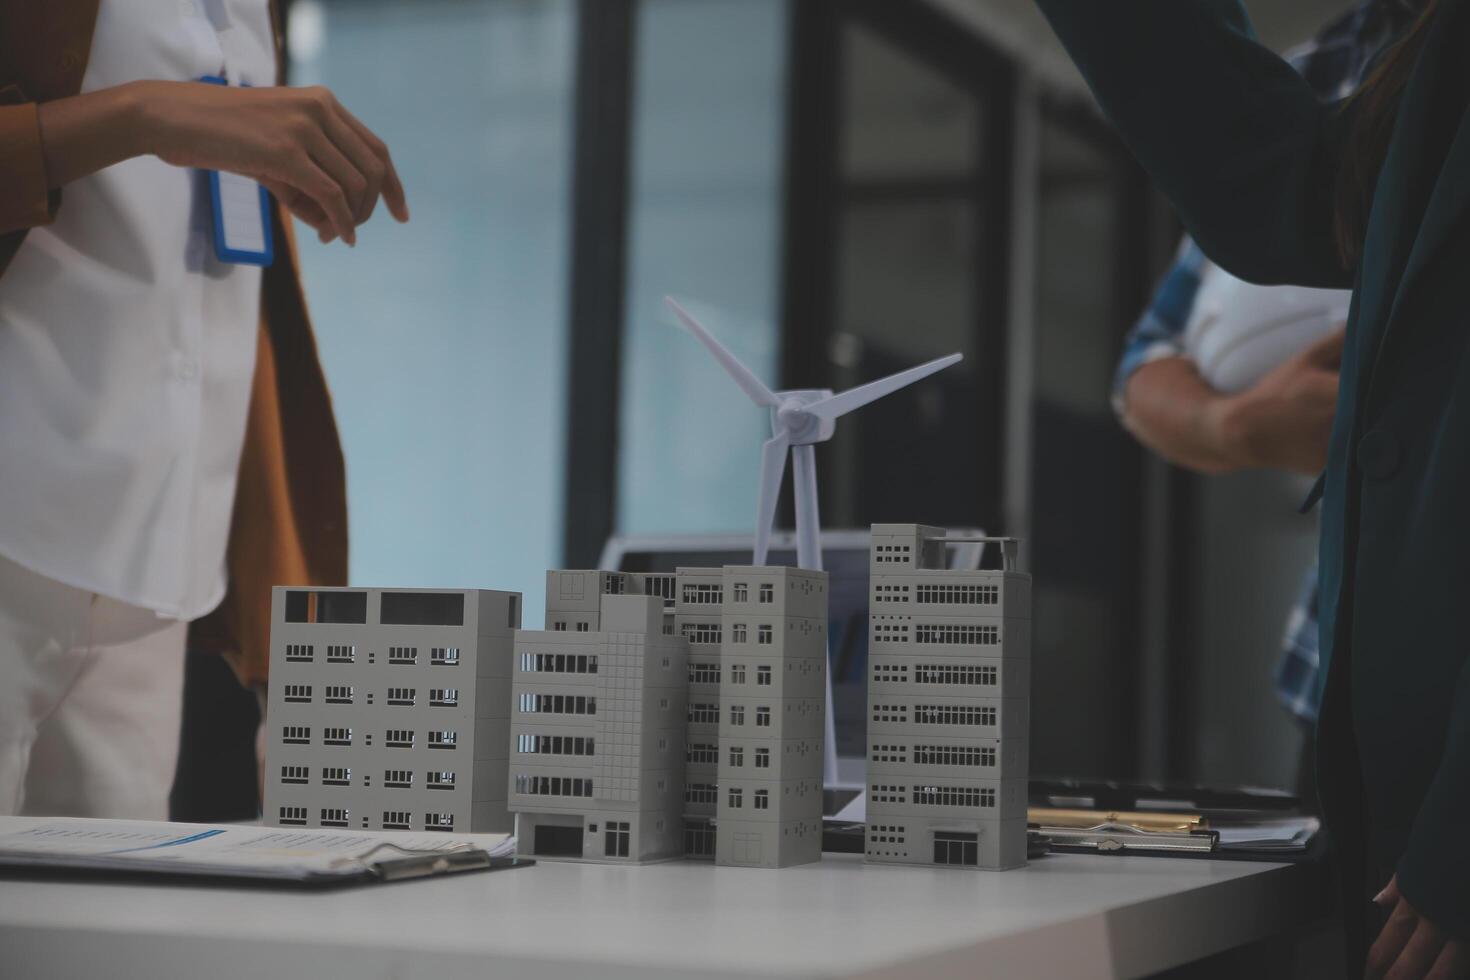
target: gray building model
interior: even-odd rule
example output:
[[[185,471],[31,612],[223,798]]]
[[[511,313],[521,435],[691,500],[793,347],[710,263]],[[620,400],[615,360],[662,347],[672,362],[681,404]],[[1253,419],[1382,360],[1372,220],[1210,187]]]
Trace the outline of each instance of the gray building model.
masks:
[[[271,671],[264,801],[264,821],[275,826],[502,833],[511,829],[506,793],[513,632],[520,624],[521,594],[479,590],[304,589],[277,587],[272,596]]]
[[[975,866],[1000,870],[1025,864],[1030,677],[1031,577],[1013,570],[1017,545],[1013,539],[997,539],[1005,558],[1003,570],[945,570],[945,530],[933,526],[873,525],[870,559],[870,635],[869,654],[866,861],[873,862]]]
[[[825,726],[825,684],[827,652],[828,581],[825,572],[775,566],[726,566],[722,571],[723,602],[720,606],[720,638],[716,838],[717,864],[777,868],[817,861],[821,858],[823,741]],[[681,594],[691,583],[697,591],[706,583],[680,581]]]
[[[508,778],[510,809],[516,813],[517,852],[525,856],[633,863],[682,857],[688,644],[665,631],[664,598],[627,593],[640,584],[629,575],[593,571],[548,572],[546,630],[516,633],[511,705],[511,763]]]

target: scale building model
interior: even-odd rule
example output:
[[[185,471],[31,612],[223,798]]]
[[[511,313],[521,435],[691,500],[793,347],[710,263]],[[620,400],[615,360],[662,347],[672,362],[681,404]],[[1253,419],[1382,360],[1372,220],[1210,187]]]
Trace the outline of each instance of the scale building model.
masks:
[[[990,539],[1003,547],[1003,570],[946,571],[944,529],[902,524],[871,527],[866,860],[872,862],[976,866],[1000,871],[1025,864],[1030,674],[1030,576],[1013,571],[1017,547],[1015,539]]]
[[[277,586],[272,595],[271,667],[264,818],[271,825],[427,831],[502,832],[512,829],[506,801],[512,635],[520,623],[521,594],[478,590],[301,589]]]
[[[685,856],[714,860],[716,852],[715,821],[717,806],[720,736],[724,578],[722,568],[679,568],[675,575],[673,629],[688,642],[687,699],[687,737],[683,816]]]
[[[821,856],[823,793],[822,778],[827,647],[828,585],[826,572],[776,566],[726,566],[722,571],[717,787],[716,856],[717,864],[776,868],[818,861]]]
[[[684,781],[687,643],[665,632],[663,598],[626,593],[633,580],[618,573],[569,571],[548,573],[546,631],[517,631],[512,686],[511,764],[507,783],[511,810],[516,814],[517,851],[523,856],[634,863],[680,857],[683,853],[682,813]]]

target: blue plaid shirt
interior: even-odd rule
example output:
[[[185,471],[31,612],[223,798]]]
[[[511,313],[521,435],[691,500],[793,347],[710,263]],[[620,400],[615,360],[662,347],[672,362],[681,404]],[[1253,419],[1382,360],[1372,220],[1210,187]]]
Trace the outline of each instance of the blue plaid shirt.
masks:
[[[1285,55],[1325,102],[1344,98],[1356,88],[1384,44],[1412,21],[1415,12],[1406,0],[1367,0],[1328,24],[1314,39]],[[1208,259],[1192,241],[1186,238],[1171,268],[1164,276],[1152,301],[1126,339],[1113,387],[1113,406],[1122,415],[1124,389],[1133,372],[1151,360],[1184,355],[1184,334]],[[1326,670],[1319,651],[1317,611],[1317,570],[1314,563],[1303,581],[1300,597],[1287,622],[1282,655],[1275,677],[1277,698],[1292,714],[1308,724],[1317,720]]]

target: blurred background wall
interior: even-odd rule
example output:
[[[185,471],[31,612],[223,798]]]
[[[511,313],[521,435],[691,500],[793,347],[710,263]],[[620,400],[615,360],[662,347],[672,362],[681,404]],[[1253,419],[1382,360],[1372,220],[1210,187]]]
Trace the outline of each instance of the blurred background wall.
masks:
[[[1107,400],[1120,343],[1177,244],[1178,223],[1104,125],[1028,0],[291,0],[286,9],[293,84],[327,84],[392,146],[414,210],[410,226],[367,228],[355,252],[303,243],[305,274],[348,455],[355,583],[521,589],[534,627],[547,566],[590,566],[612,532],[748,531],[754,499],[753,461],[767,424],[660,309],[665,292],[686,297],[730,346],[775,384],[841,388],[945,352],[964,351],[963,366],[853,417],[820,453],[823,523],[831,528],[894,520],[977,526],[1025,537],[1037,582],[1033,767],[1037,774],[1290,786],[1300,735],[1272,699],[1270,676],[1299,573],[1312,558],[1314,525],[1295,515],[1297,481],[1264,473],[1203,481],[1149,459],[1117,426]],[[1344,4],[1327,0],[1249,0],[1261,36],[1279,48],[1301,40]]]

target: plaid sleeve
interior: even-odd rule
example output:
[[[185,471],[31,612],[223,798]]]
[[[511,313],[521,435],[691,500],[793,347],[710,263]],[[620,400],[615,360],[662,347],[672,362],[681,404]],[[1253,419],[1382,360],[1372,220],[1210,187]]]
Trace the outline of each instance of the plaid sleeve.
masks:
[[[1127,383],[1132,374],[1142,365],[1161,358],[1182,355],[1184,331],[1193,309],[1206,259],[1197,245],[1186,237],[1174,262],[1161,281],[1149,305],[1127,336],[1114,379],[1112,401],[1115,412],[1121,417],[1125,408],[1124,397]]]

